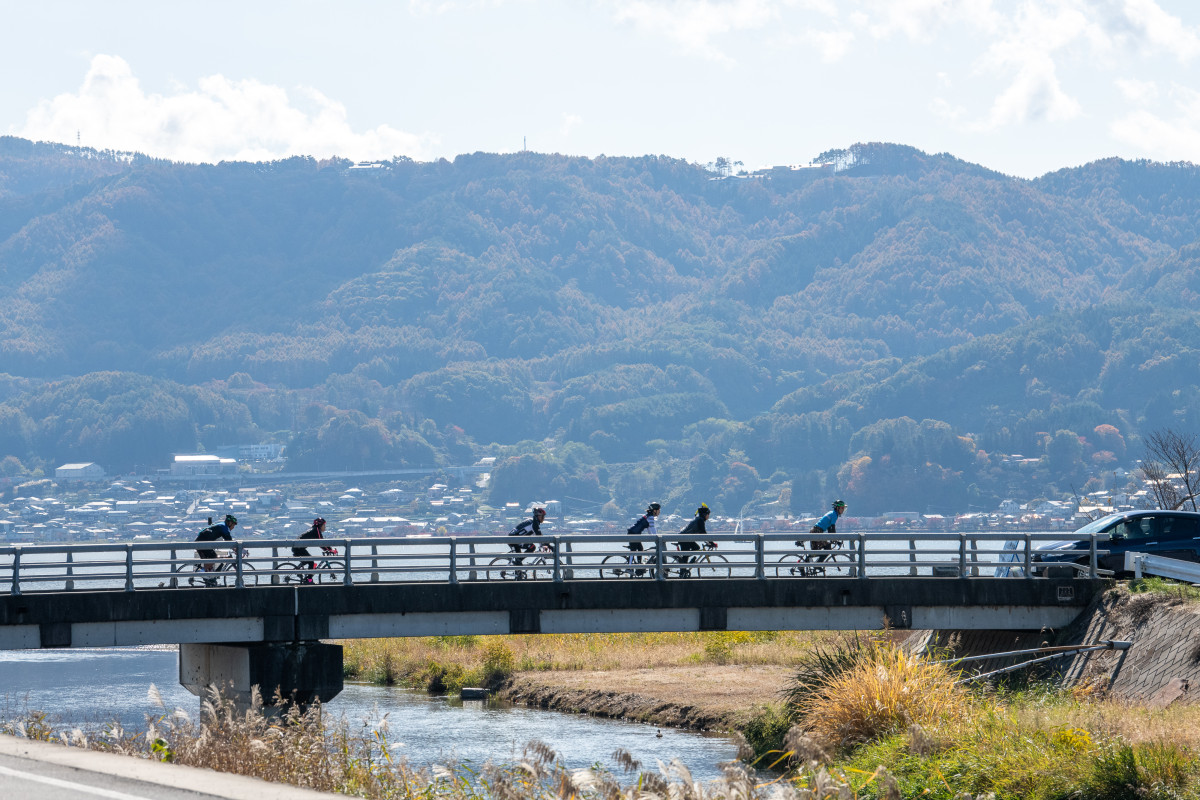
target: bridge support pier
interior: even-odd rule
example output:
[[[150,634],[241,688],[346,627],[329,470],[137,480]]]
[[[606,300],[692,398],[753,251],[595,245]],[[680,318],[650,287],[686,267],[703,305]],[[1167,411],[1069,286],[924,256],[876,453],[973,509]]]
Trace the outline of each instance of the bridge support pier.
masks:
[[[252,687],[258,686],[265,706],[274,704],[278,693],[284,700],[305,706],[316,700],[327,702],[339,694],[343,687],[343,659],[341,646],[313,641],[246,644],[179,644],[180,683],[193,694],[201,697],[210,686],[217,686],[222,695],[249,707]]]

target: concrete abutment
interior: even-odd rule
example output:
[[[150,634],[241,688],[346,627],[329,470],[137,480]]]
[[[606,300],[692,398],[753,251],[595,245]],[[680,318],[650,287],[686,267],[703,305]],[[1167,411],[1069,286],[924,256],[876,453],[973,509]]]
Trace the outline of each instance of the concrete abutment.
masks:
[[[274,705],[277,695],[285,701],[305,706],[317,700],[327,702],[337,696],[343,688],[343,646],[313,641],[238,644],[184,643],[179,646],[179,681],[192,694],[202,697],[209,686],[216,686],[224,696],[242,705],[249,706],[253,687],[258,686],[264,705]]]

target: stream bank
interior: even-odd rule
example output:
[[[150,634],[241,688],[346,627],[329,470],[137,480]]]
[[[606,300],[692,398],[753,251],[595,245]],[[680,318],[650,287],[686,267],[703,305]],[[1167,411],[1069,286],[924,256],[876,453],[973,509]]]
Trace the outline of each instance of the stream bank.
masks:
[[[637,721],[659,726],[701,731],[739,731],[780,699],[780,692],[794,675],[794,668],[783,666],[698,665],[600,671],[544,671],[515,673],[502,684],[496,695],[512,703],[546,709]]]

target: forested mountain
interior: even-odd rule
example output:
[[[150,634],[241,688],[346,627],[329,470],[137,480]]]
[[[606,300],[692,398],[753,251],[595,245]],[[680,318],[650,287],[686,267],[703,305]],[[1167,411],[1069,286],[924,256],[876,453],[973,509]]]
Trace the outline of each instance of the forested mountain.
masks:
[[[692,506],[701,499],[729,514],[772,500],[801,511],[819,508],[837,493],[863,512],[897,508],[951,510],[994,503],[1009,493],[1056,495],[1099,485],[1140,455],[1139,436],[1158,427],[1194,427],[1199,418],[1200,169],[1192,165],[1108,160],[1026,181],[899,145],[860,145],[820,156],[826,167],[729,177],[668,157],[586,159],[529,153],[467,155],[428,164],[399,159],[362,169],[341,160],[191,165],[0,137],[0,474],[18,474],[72,460],[94,460],[113,472],[166,461],[170,452],[269,439],[288,443],[290,470],[461,463],[485,455],[501,455],[492,488],[496,499],[565,498],[625,512],[653,498]]]

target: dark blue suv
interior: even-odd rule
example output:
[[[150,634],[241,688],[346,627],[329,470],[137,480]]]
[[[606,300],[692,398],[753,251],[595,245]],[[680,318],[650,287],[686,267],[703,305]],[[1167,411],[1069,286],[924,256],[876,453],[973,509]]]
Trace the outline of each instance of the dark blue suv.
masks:
[[[1107,552],[1098,556],[1098,568],[1111,571],[1119,575],[1124,573],[1124,555],[1128,550],[1193,562],[1200,562],[1200,512],[1152,510],[1118,512],[1093,521],[1074,532],[1072,539],[1043,545],[1037,548],[1032,557],[1035,564],[1058,563],[1074,563],[1086,567],[1089,561],[1090,535],[1096,533],[1096,548]],[[1021,569],[1000,567],[996,575],[1020,575]],[[1020,542],[1006,543],[1006,549],[1020,550]],[[1014,553],[1012,561],[1021,561],[1019,554]],[[1034,574],[1043,574],[1043,570],[1034,567]]]

